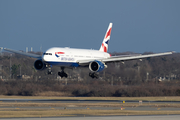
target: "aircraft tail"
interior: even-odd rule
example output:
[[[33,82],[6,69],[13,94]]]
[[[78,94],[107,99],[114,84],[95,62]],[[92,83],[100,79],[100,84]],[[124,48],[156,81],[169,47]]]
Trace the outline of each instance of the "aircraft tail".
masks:
[[[107,52],[108,48],[108,43],[110,39],[111,32],[112,28],[112,23],[110,23],[108,29],[107,30],[104,38],[101,46],[99,50],[99,51],[106,52]]]

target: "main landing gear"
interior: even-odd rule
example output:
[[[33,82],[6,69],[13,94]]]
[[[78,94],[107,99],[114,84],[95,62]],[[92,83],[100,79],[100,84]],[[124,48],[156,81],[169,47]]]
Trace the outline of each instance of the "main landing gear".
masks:
[[[58,71],[58,75],[62,78],[64,77],[67,78],[68,76],[64,71],[64,67],[61,67],[61,70],[63,71],[59,72]]]
[[[98,79],[99,77],[99,75],[98,74],[94,72],[90,72],[89,75],[91,78],[95,78]]]
[[[67,78],[68,76],[64,71],[64,67],[61,67],[61,72],[58,72],[58,74],[62,79],[63,77]],[[47,66],[48,68],[47,73],[48,75],[52,75],[52,73],[51,66]]]

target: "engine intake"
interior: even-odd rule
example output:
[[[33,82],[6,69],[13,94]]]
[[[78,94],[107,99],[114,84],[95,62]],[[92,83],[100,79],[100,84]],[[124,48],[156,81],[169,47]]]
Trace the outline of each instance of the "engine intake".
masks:
[[[106,66],[105,65],[105,64],[99,61],[94,61],[89,64],[89,69],[93,72],[98,72],[103,71]]]
[[[36,70],[44,70],[46,67],[46,65],[43,61],[42,63],[42,60],[37,60],[34,62],[34,66]]]

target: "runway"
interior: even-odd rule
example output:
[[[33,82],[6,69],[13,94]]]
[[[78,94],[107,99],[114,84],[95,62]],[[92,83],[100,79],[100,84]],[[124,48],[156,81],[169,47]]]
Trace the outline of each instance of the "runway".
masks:
[[[1,98],[0,101],[0,118],[2,114],[3,116],[4,114],[3,118],[8,117],[22,117],[24,116],[27,120],[31,119],[27,117],[39,117],[58,116],[62,119],[84,119],[83,117],[81,118],[81,116],[86,116],[86,119],[98,119],[98,120],[111,118],[110,115],[112,115],[114,120],[119,119],[126,119],[126,117],[122,116],[113,116],[116,115],[127,115],[127,116],[131,115],[163,115],[161,114],[168,115],[179,115],[180,113],[180,102],[178,101],[149,101],[127,100],[92,100],[74,99],[76,100],[68,99],[27,99]],[[106,116],[108,115],[110,117],[97,117],[93,118],[93,116]],[[136,119],[141,119],[141,117],[140,116],[134,116],[136,117],[140,117]],[[146,119],[150,119],[153,117],[149,117]],[[70,116],[76,116],[74,117],[68,117]],[[131,120],[131,117],[127,118]],[[67,116],[65,117],[62,116]],[[163,116],[162,117],[164,120]],[[57,118],[52,118],[55,119]]]
[[[60,120],[58,119],[63,120],[179,120],[180,116],[180,115],[159,115],[155,116],[114,116],[98,117],[85,117],[87,116],[79,117],[63,117],[51,118],[53,117],[47,118],[12,118],[0,119],[3,120],[23,120],[21,119],[26,120]]]
[[[157,111],[155,110],[164,111],[162,110],[166,111],[170,110],[171,111],[180,111],[180,101],[141,101],[141,103],[138,102],[140,101],[132,100],[108,100],[80,100],[62,99],[11,99],[1,98],[0,100],[1,105],[2,103],[4,103],[3,107],[2,104],[0,107],[0,108],[4,108],[23,109],[61,109],[59,110],[68,109],[82,109],[101,110],[115,110],[119,109],[124,110],[146,111]],[[165,106],[162,107],[163,104],[171,105],[172,106],[163,107]],[[7,103],[11,103],[13,105],[11,105]],[[177,105],[178,106],[173,106],[173,105]],[[18,103],[20,103],[19,104],[15,104]],[[21,102],[21,105],[18,105],[20,104]],[[160,105],[162,105],[161,106],[157,106]]]
[[[25,109],[23,110],[28,109],[28,110],[33,109],[33,110],[36,109],[44,109],[49,110],[47,109],[62,110],[66,109],[69,110],[67,109],[72,110],[72,109],[75,110],[84,110],[88,109],[95,110],[122,110],[120,109],[124,110],[128,110],[139,111],[158,111],[156,110],[161,111],[180,111],[180,108],[170,107],[154,107],[146,106],[130,107],[50,107],[52,106],[46,107],[16,107],[12,106],[10,107],[2,106],[4,107],[0,106],[0,108],[4,108],[15,109]]]

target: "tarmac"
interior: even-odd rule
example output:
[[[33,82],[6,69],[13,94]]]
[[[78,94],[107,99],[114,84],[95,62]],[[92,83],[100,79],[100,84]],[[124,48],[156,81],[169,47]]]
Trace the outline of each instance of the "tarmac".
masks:
[[[178,120],[180,119],[180,115],[159,115],[153,116],[154,115],[150,116],[107,116],[99,117],[95,116],[89,117],[83,116],[85,117],[61,117],[51,118],[53,117],[45,118],[10,118],[0,119],[1,120],[23,120],[21,119],[26,120]]]
[[[100,116],[102,117],[96,116],[92,116],[78,115],[75,117],[57,117],[39,118],[7,118],[1,119],[0,117],[0,120],[23,120],[21,119],[30,120],[72,120],[92,120],[90,119],[97,120],[139,120],[170,120],[170,119],[174,120],[178,120],[180,119],[180,115],[151,115],[147,116],[143,115],[131,116]],[[12,102],[21,103],[25,102],[38,103],[80,103],[122,103],[124,102],[120,100],[75,100],[53,99],[55,100],[51,99],[5,99],[1,98],[0,101],[3,102],[7,103],[9,102],[14,103]],[[123,106],[123,110],[143,111],[180,111],[180,108],[178,107],[160,107],[142,106],[132,107],[134,106],[130,107],[124,107]],[[36,106],[30,107],[25,106],[25,107],[6,106],[5,106],[0,106],[0,108],[12,108],[16,109],[17,108],[30,110],[28,109],[58,109],[56,110],[65,109],[71,109],[75,110],[82,109],[87,109],[87,107],[65,107],[67,108],[61,107],[50,107],[52,106],[46,107],[40,107]],[[122,108],[118,107],[88,107],[88,109],[95,110],[111,110],[122,109]],[[180,102],[178,101],[142,101],[142,103],[165,103],[172,104],[177,103],[175,104],[180,104]],[[139,103],[139,101],[126,101],[126,103]]]

